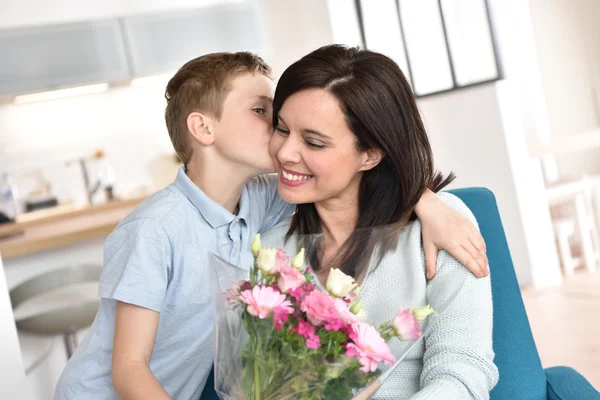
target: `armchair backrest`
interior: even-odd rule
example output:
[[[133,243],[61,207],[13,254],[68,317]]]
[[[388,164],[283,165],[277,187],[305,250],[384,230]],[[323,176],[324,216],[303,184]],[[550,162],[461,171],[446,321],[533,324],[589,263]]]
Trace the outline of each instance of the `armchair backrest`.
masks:
[[[535,344],[520,291],[502,223],[495,198],[492,192],[484,188],[467,188],[448,191],[460,198],[474,214],[487,247],[487,255],[490,266],[494,317],[493,340],[496,364],[499,369],[499,382],[491,393],[491,400],[521,399],[547,400],[546,379]]]

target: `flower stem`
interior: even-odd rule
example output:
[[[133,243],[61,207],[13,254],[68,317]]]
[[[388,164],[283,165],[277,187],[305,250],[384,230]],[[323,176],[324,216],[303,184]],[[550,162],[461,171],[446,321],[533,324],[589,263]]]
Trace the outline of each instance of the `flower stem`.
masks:
[[[260,400],[261,396],[260,389],[260,382],[259,371],[258,358],[260,351],[260,340],[258,340],[258,344],[257,344],[254,362],[254,377],[255,395],[255,399],[253,400]]]

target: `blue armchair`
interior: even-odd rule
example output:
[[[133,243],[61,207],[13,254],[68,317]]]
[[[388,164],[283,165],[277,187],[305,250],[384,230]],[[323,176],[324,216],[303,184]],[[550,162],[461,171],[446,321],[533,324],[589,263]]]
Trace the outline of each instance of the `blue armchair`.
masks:
[[[494,322],[493,339],[495,354],[495,362],[499,370],[500,379],[490,396],[492,400],[507,400],[511,399],[528,400],[600,400],[600,395],[585,378],[570,367],[554,367],[543,370],[525,310],[495,198],[491,191],[483,188],[467,188],[449,191],[457,196],[468,206],[475,216],[487,246],[487,255],[490,263],[492,291],[494,304]]]
[[[600,400],[600,395],[585,378],[570,367],[554,367],[543,370],[528,321],[495,198],[491,191],[483,188],[467,188],[449,191],[457,196],[468,206],[475,216],[487,246],[487,254],[490,264],[494,305],[494,325],[493,338],[495,354],[495,362],[499,370],[500,380],[490,394],[491,400]],[[219,399],[214,391],[212,372],[201,399],[206,400]]]

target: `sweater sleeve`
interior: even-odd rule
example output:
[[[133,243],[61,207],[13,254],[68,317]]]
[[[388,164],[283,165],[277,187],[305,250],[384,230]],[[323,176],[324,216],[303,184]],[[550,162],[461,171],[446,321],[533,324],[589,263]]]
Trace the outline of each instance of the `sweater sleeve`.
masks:
[[[478,279],[446,251],[441,251],[438,257],[436,276],[427,285],[426,293],[429,304],[439,313],[425,329],[425,349],[420,384],[421,390],[410,399],[416,400],[443,399],[447,400],[482,399],[489,399],[489,393],[498,381],[498,371],[493,362],[494,354],[492,346],[492,299],[490,277]],[[444,194],[443,199],[453,208],[468,218],[476,225],[476,220],[468,208],[455,196]]]

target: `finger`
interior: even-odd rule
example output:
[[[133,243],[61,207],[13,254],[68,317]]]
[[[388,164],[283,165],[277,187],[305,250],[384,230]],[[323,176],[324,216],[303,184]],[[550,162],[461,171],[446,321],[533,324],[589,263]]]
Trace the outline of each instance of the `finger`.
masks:
[[[427,279],[431,279],[435,276],[436,270],[437,259],[438,249],[436,245],[430,242],[431,243],[424,243],[425,260],[426,266],[426,275]]]
[[[471,243],[473,243],[479,251],[484,253],[487,251],[487,247],[485,241],[480,233],[474,226],[471,231],[470,240],[471,238]]]
[[[477,243],[477,240],[475,240],[475,244],[472,239],[470,242],[474,247],[477,253],[474,257],[480,268],[484,276],[487,276],[489,273],[489,262],[486,254],[485,245],[483,240],[479,241],[482,243]]]
[[[479,252],[477,250],[470,242],[466,242],[461,245],[461,249],[458,253],[460,257],[456,257],[458,261],[462,264],[472,273],[476,276],[480,278],[484,276],[483,272],[477,261],[477,257],[479,256]]]

